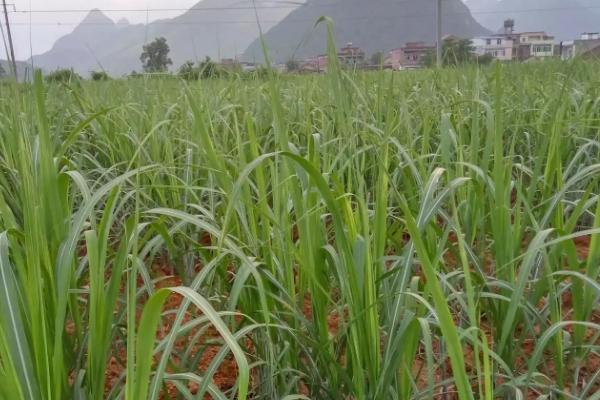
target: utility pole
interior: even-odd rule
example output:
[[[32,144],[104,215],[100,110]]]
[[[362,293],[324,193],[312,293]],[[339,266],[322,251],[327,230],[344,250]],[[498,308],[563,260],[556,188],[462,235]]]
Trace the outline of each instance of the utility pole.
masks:
[[[14,53],[14,49],[10,27],[9,22],[7,6],[6,0],[3,0],[3,7],[5,18],[6,27],[9,45],[10,51],[10,60],[8,60],[11,69],[15,80],[18,80],[17,70],[15,57]]]
[[[436,49],[436,63],[438,68],[442,68],[442,0],[436,0],[437,2],[436,14],[437,20],[436,34],[437,38]]]

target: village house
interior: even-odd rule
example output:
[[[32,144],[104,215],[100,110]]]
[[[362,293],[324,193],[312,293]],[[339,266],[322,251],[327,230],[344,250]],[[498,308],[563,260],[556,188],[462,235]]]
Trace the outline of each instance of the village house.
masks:
[[[255,63],[251,62],[245,62],[243,61],[238,63],[242,71],[247,72],[252,72],[257,70],[259,65]]]
[[[516,49],[515,45],[516,43],[515,39],[512,35],[498,34],[482,36],[473,39],[473,45],[475,49],[475,52],[478,56],[489,55],[500,61],[513,61],[516,57]]]
[[[551,57],[555,56],[555,38],[543,32],[524,32],[518,34],[519,40],[519,45],[518,56],[519,60],[526,60],[532,58],[537,59]]]
[[[365,66],[366,58],[365,52],[359,47],[353,45],[353,43],[349,42],[338,51],[337,55],[340,65],[348,67],[361,67]],[[329,60],[328,55],[318,55],[304,59],[300,64],[298,69],[300,72],[311,73],[316,73],[327,72]]]
[[[477,37],[473,39],[473,44],[475,48],[475,53],[480,56],[485,55],[490,55],[500,61],[523,61],[531,59],[538,59],[555,56],[557,48],[555,44],[554,37],[549,35],[545,32],[528,32],[514,33],[515,21],[512,19],[507,19],[504,23],[504,32],[502,33],[488,35]]]
[[[229,58],[223,58],[225,59],[221,59],[220,64],[223,69],[233,71],[241,69],[241,65],[239,61],[237,59]]]
[[[309,73],[307,72],[319,73],[323,72],[327,72],[328,66],[328,55],[319,55],[317,56],[308,58],[302,61],[299,66],[299,71]]]
[[[568,60],[577,57],[600,57],[600,33],[583,33],[579,40],[565,42],[561,42],[560,51],[562,60]]]
[[[427,44],[423,42],[409,42],[403,47],[391,50],[387,55],[384,62],[384,67],[395,70],[424,68],[425,64],[425,57],[431,52],[435,50],[435,46]]]
[[[600,34],[599,32],[589,33],[587,32],[582,34],[580,40],[586,41],[587,40],[600,40]]]
[[[500,61],[514,61],[518,55],[518,49],[519,39],[518,35],[514,33],[515,21],[512,19],[508,19],[504,21],[504,32],[500,34],[494,34],[477,37],[472,40],[475,49],[475,53],[479,56],[489,55]]]
[[[354,46],[352,42],[348,42],[346,46],[342,47],[339,51],[337,55],[341,65],[350,66],[359,66],[365,63],[365,53],[360,47]]]
[[[389,69],[398,70],[402,69],[403,53],[402,48],[398,48],[390,51],[386,56],[384,60],[384,67]]]
[[[575,57],[575,41],[571,40],[572,41],[562,41],[560,44],[560,56],[561,60],[569,60]]]

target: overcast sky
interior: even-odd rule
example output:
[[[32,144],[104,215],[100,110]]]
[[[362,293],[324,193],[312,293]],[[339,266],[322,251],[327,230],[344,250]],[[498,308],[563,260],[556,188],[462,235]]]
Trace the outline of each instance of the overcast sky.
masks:
[[[13,3],[17,13],[10,13],[11,26],[14,38],[16,55],[17,59],[24,60],[29,58],[33,49],[33,54],[37,54],[47,51],[58,38],[72,31],[79,22],[86,16],[88,12],[57,12],[49,13],[41,12],[31,13],[17,11],[37,10],[87,10],[95,8],[104,10],[115,9],[144,9],[144,11],[112,12],[104,13],[115,21],[125,17],[132,23],[145,23],[147,18],[151,21],[162,18],[173,17],[185,11],[159,12],[146,12],[145,8],[189,9],[200,0],[45,0],[6,0],[9,4]],[[5,58],[4,49],[0,39],[0,59]],[[30,42],[30,25],[32,39]],[[11,5],[10,11],[14,10]]]

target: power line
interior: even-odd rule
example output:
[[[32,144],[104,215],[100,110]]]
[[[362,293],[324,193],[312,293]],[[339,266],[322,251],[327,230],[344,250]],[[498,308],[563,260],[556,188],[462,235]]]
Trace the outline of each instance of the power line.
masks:
[[[515,10],[491,11],[472,11],[448,13],[443,13],[443,17],[456,16],[481,15],[496,15],[519,14],[534,12],[544,12],[600,9],[600,6],[591,6],[587,7],[565,7],[543,8],[535,8]],[[102,12],[143,12],[147,13],[154,12],[201,11],[251,10],[247,7],[229,8],[219,8],[215,7],[203,9],[196,8],[188,9],[179,8],[161,9],[110,9],[98,10]],[[256,24],[256,19],[250,20],[234,20],[185,22],[179,21],[171,21],[159,20],[151,22],[151,24],[160,25],[202,25],[225,24]],[[47,26],[69,26],[92,25],[114,25],[114,22],[58,22],[52,22],[12,23],[12,25],[22,26],[24,25]],[[90,10],[83,10],[75,9],[63,10],[55,9],[53,10],[33,10],[9,11],[9,13],[33,14],[34,13],[80,13],[85,12],[89,14]],[[389,16],[376,17],[376,19],[401,19],[432,18],[431,14],[413,14],[411,15]],[[373,17],[350,17],[346,18],[337,18],[336,21],[360,21],[374,19]],[[260,9],[271,9],[290,8],[292,7],[272,6],[257,7]],[[294,19],[287,22],[314,22],[314,19]],[[277,23],[282,20],[260,20],[264,23]]]
[[[248,20],[192,21],[158,20],[149,23],[151,25],[216,25],[239,24],[256,24],[256,19],[250,19]],[[370,17],[366,16],[356,17],[336,18],[335,21],[355,21],[376,20],[416,19],[423,18],[432,19],[436,16],[429,14],[410,14],[412,15],[389,16]],[[13,22],[12,25],[23,26],[27,26],[31,25],[38,26],[113,26],[117,24],[113,22],[58,22],[45,22],[17,23]],[[456,16],[465,16],[473,14],[511,14],[538,11],[543,11],[566,10],[557,8],[555,9],[532,9],[517,11],[518,10],[498,12],[483,12],[473,13],[467,12],[443,13],[443,17]],[[314,19],[306,18],[298,19],[287,19],[288,23],[316,22]],[[261,19],[261,23],[278,23],[282,20],[269,20]],[[588,7],[588,9],[600,9],[600,7]],[[569,8],[568,10],[580,9],[578,8]],[[130,26],[141,25],[139,24],[131,24]],[[146,10],[137,10],[140,11],[146,12]]]
[[[500,15],[539,12],[568,11],[577,10],[591,10],[600,9],[600,6],[579,6],[575,7],[559,7],[535,8],[494,11],[471,11],[448,13],[442,13],[443,17],[469,15]],[[231,7],[177,8],[138,8],[116,9],[95,9],[101,12],[111,13],[116,12],[143,12],[147,14],[151,12],[195,12],[241,10],[254,10],[254,7],[242,6],[235,6]],[[150,23],[154,25],[216,25],[239,24],[256,24],[256,18],[248,20],[195,21],[158,20]],[[71,26],[101,25],[111,26],[116,24],[112,22],[58,22],[35,22],[23,23],[13,22],[12,26]],[[303,7],[330,7],[342,3],[338,2],[318,5],[293,1],[288,1],[275,5],[257,5],[255,9],[295,9]],[[90,13],[91,10],[83,9],[39,9],[35,10],[13,10],[8,13],[34,14],[79,13]],[[376,17],[378,19],[401,19],[434,18],[429,14],[413,14],[411,15],[389,16]],[[336,18],[336,21],[361,21],[374,19],[372,17],[363,16],[359,17]],[[314,19],[287,19],[291,23],[314,22]],[[394,0],[394,4],[411,2],[415,0]],[[260,20],[264,23],[278,23],[282,20]]]
[[[20,10],[15,9],[7,11],[10,13],[23,14],[43,14],[66,13],[89,13],[92,11],[107,13],[148,12],[196,12],[219,11],[254,10],[255,7],[247,6],[235,6],[231,7],[204,7],[182,8],[127,8],[119,9],[115,8],[109,9],[42,9]],[[489,11],[477,10],[467,12],[455,13],[444,13],[444,15],[473,14],[499,14],[556,11],[587,10],[600,9],[600,6],[577,6],[575,7],[548,7],[530,8]],[[315,8],[325,8],[344,4],[340,2],[321,4],[313,4],[289,1],[285,4],[279,5],[272,5],[256,6],[257,9],[294,9],[306,7]],[[406,0],[389,2],[389,4],[408,3],[415,0]]]
[[[113,9],[96,9],[92,10],[88,9],[46,9],[24,10],[14,10],[9,12],[13,13],[28,14],[30,13],[35,14],[69,13],[89,13],[92,11],[96,11],[108,13],[117,12],[194,12],[240,10],[253,10],[255,7],[205,7],[201,8],[135,8]],[[256,9],[295,9],[301,7],[316,7],[316,5],[306,5],[302,3],[298,3],[295,5],[297,3],[289,3],[288,5],[276,6],[257,6]],[[336,5],[340,3],[334,3],[336,4],[324,5],[318,5],[318,7],[327,7]]]

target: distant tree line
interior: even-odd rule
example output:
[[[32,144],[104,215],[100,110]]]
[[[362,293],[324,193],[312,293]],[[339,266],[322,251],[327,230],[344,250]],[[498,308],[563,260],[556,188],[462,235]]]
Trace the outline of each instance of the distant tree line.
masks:
[[[72,69],[59,69],[48,74],[45,78],[47,82],[62,83],[69,83],[73,81],[78,81],[82,79],[82,77]]]
[[[72,69],[59,69],[47,74],[45,78],[47,82],[59,83],[63,83],[67,84],[73,82],[79,81],[83,79],[79,74]],[[91,80],[96,81],[105,81],[110,79],[109,75],[104,71],[91,71],[90,76]]]
[[[206,57],[204,60],[196,64],[192,61],[188,61],[181,66],[178,71],[178,76],[183,79],[188,80],[197,80],[202,79],[217,78],[225,76],[230,73],[211,59],[210,57]]]
[[[179,67],[176,76],[182,79],[191,81],[196,80],[226,77],[232,75],[265,77],[269,74],[266,68],[259,68],[255,71],[250,73],[242,71],[241,66],[234,63],[226,68],[212,60],[209,56],[199,62],[188,61]],[[442,50],[444,66],[457,66],[476,63],[482,65],[490,64],[494,58],[488,54],[481,56],[476,55],[471,39],[464,39],[449,38],[444,40]],[[174,63],[169,56],[170,50],[166,38],[160,37],[143,46],[140,59],[144,73],[149,74],[168,74],[169,68]],[[59,69],[47,75],[45,80],[52,82],[68,83],[81,80],[81,76],[72,69]],[[91,71],[90,78],[94,81],[105,81],[111,79],[105,71]],[[376,52],[370,58],[371,65],[383,65],[385,57],[383,52]],[[291,59],[286,62],[286,69],[291,72],[299,70],[301,66],[296,59]],[[424,61],[427,66],[434,66],[436,62],[436,53],[434,49],[428,53]],[[142,75],[133,70],[129,77],[134,78]],[[0,64],[0,77],[7,76],[5,71]]]
[[[192,80],[207,79],[225,77],[234,74],[247,75],[242,70],[240,65],[234,63],[232,66],[225,67],[212,60],[209,56],[199,62],[188,61],[181,65],[177,72],[177,76],[185,80]],[[169,56],[170,50],[167,40],[163,37],[159,37],[152,42],[143,46],[143,50],[140,58],[144,73],[155,73],[164,74],[168,72],[169,68],[173,63]],[[134,71],[130,76],[134,78],[140,75]],[[264,70],[260,70],[255,73],[259,75],[264,74]]]

